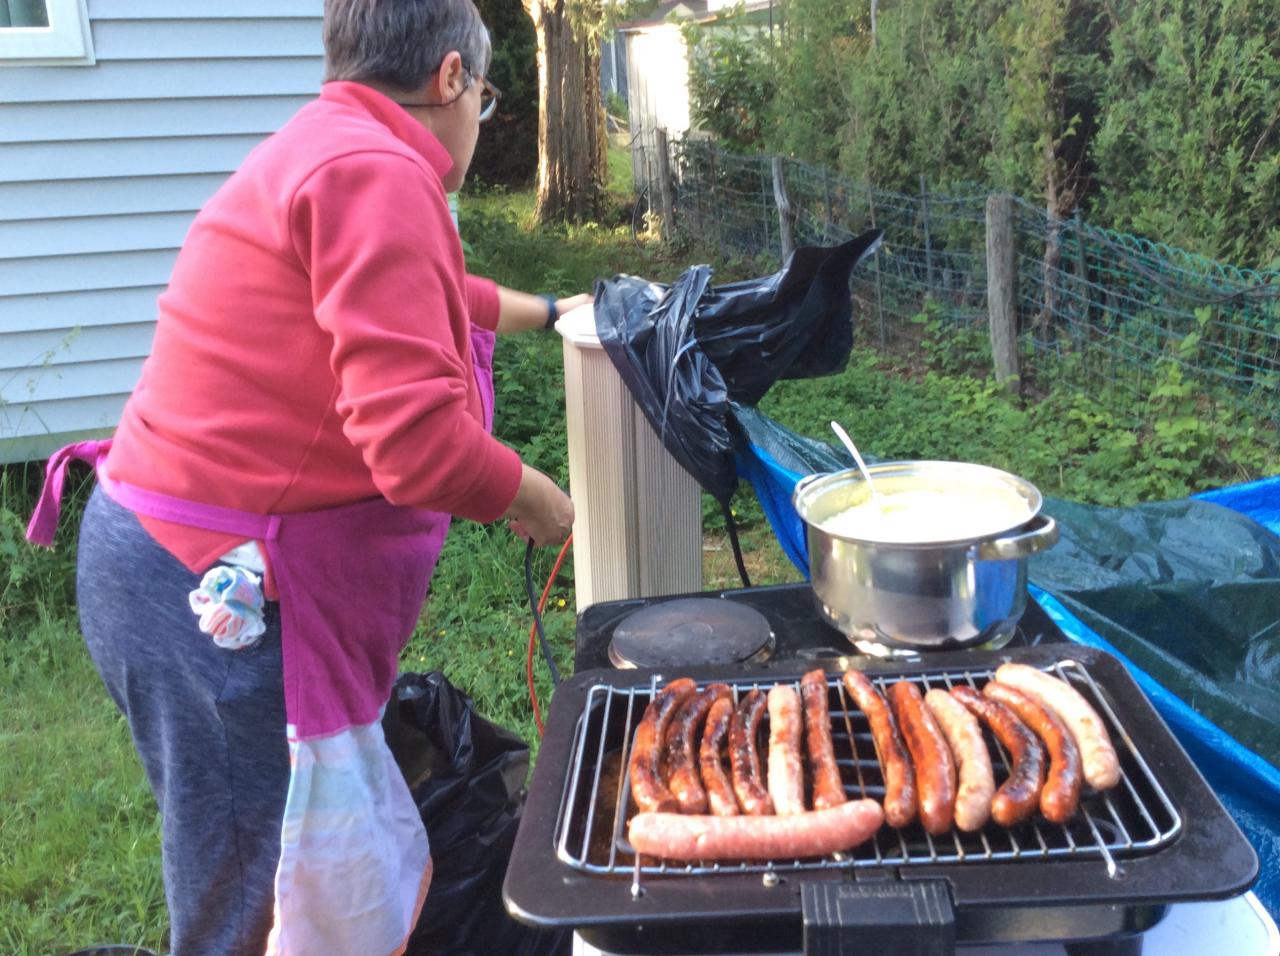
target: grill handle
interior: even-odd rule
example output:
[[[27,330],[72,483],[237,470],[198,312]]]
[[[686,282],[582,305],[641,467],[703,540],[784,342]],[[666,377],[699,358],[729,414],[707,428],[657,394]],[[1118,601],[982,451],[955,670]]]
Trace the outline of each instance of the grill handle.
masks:
[[[895,956],[952,956],[955,951],[955,922],[949,886],[945,880],[937,879],[903,881],[888,879],[856,882],[814,882],[801,884],[804,956],[852,956],[871,953],[891,953]]]

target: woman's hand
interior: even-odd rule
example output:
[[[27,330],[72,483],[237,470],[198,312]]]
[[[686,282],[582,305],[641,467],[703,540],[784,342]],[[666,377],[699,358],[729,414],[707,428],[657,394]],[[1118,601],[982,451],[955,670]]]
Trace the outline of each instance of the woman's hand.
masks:
[[[512,531],[523,540],[532,541],[537,547],[562,543],[571,531],[574,518],[574,503],[547,475],[522,463],[522,475],[515,499],[504,514]]]
[[[539,295],[534,295],[498,286],[499,312],[496,331],[502,334],[549,329],[549,299]],[[556,318],[579,306],[593,301],[591,294],[580,294],[554,300]]]
[[[577,295],[558,299],[556,302],[557,315],[562,316],[573,309],[586,304],[593,302],[593,295],[589,293],[585,293]]]

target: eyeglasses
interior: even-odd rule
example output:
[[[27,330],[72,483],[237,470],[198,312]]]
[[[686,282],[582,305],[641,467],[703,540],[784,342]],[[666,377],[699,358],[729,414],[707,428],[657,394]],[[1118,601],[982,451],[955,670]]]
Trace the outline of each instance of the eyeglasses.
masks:
[[[502,92],[485,77],[481,77],[481,102],[478,120],[482,123],[490,119],[495,112]],[[463,96],[475,81],[475,76],[470,69],[464,66],[464,71],[468,78],[467,86],[453,98],[441,103],[424,103],[396,101],[398,105],[408,108],[441,108],[451,106]]]

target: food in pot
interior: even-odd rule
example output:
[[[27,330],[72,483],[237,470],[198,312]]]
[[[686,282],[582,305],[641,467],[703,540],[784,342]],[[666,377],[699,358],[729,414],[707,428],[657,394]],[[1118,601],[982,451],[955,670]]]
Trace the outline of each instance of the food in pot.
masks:
[[[1044,743],[1049,755],[1049,770],[1040,798],[1040,812],[1051,822],[1064,823],[1074,815],[1078,806],[1083,778],[1079,751],[1069,730],[1055,715],[1018,690],[994,680],[983,687],[983,695],[1007,706],[1036,733]]]
[[[802,724],[800,695],[791,685],[780,684],[773,687],[767,695],[770,724],[768,764],[768,789],[777,815],[786,816],[805,812],[804,793],[804,772],[801,753]]]
[[[752,816],[770,815],[774,812],[773,802],[763,783],[764,777],[757,746],[758,729],[766,706],[766,695],[756,688],[743,696],[730,723],[729,746],[733,788],[743,813]]]
[[[845,802],[844,790],[834,752],[829,711],[827,677],[822,669],[807,672],[800,681],[800,690],[804,712],[806,750],[812,777],[813,809],[826,809]]]
[[[659,858],[684,861],[789,859],[824,856],[854,848],[872,837],[883,822],[883,812],[876,800],[858,799],[833,808],[788,815],[725,817],[671,813],[639,813],[630,821],[628,832],[630,843],[640,853]]]
[[[731,698],[732,692],[726,684],[713,684],[702,691],[684,698],[671,720],[666,732],[667,785],[679,805],[680,812],[698,814],[707,812],[708,804],[707,795],[702,783],[697,757],[698,737],[707,713],[714,701],[721,698]]]
[[[1018,689],[1058,716],[1069,729],[1080,751],[1085,780],[1093,789],[1104,790],[1115,786],[1120,778],[1119,760],[1109,735],[1100,717],[1079,692],[1068,683],[1028,665],[1007,663],[998,668],[995,675],[997,681]]]
[[[711,812],[717,816],[735,816],[739,814],[738,802],[733,790],[732,782],[725,768],[723,753],[725,749],[734,708],[731,697],[726,696],[717,698],[712,704],[707,716],[699,753],[699,760],[702,782],[706,791]]]
[[[685,698],[692,696],[696,690],[694,680],[687,678],[680,678],[672,681],[656,693],[646,709],[636,730],[629,766],[631,792],[636,805],[643,811],[676,811],[680,805],[663,780],[661,772],[661,763],[666,730],[673,714]]]
[[[1044,750],[1035,734],[1008,707],[987,698],[971,687],[957,686],[949,692],[986,725],[1009,753],[1012,763],[1009,776],[994,794],[991,810],[992,818],[1001,826],[1012,827],[1026,820],[1038,806],[1044,778]]]
[[[924,703],[919,689],[910,681],[898,681],[889,687],[888,699],[902,732],[915,769],[919,816],[927,833],[937,836],[950,831],[953,822],[956,796],[956,775],[954,759],[946,739]]]
[[[977,720],[965,707],[944,690],[934,687],[925,694],[925,704],[938,723],[956,760],[958,780],[954,819],[956,828],[965,832],[973,832],[984,826],[990,817],[992,800],[995,790],[994,775],[987,745]]]
[[[912,544],[976,539],[1007,530],[1029,520],[1033,515],[1027,500],[1010,488],[999,485],[959,484],[950,488],[911,488],[881,493],[832,515],[821,522],[820,527],[830,534],[859,540],[895,544]]]
[[[889,826],[899,829],[908,825],[915,819],[917,806],[915,787],[915,773],[892,712],[882,696],[869,679],[859,671],[850,670],[843,673],[843,683],[856,705],[868,718],[885,783],[884,813]]]

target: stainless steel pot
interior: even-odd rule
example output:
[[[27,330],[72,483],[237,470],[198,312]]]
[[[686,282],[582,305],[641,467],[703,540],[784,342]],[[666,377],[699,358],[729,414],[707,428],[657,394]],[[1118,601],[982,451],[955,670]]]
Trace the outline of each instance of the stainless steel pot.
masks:
[[[1058,541],[1058,529],[1052,518],[1039,514],[1043,498],[1032,484],[1007,472],[976,464],[933,461],[881,462],[868,470],[879,494],[923,489],[955,495],[958,507],[964,507],[966,491],[983,490],[1009,492],[1027,507],[1012,509],[1007,519],[976,537],[915,543],[865,540],[834,533],[823,526],[825,521],[871,498],[867,483],[857,469],[807,477],[794,488],[793,505],[806,524],[812,586],[825,616],[863,650],[880,654],[950,649],[981,644],[999,646],[1011,637],[1026,604],[1026,559]]]

